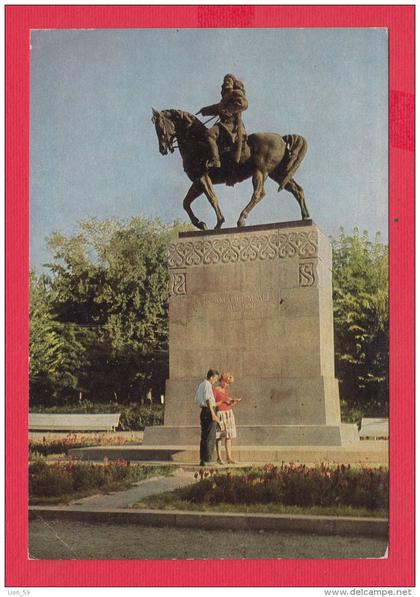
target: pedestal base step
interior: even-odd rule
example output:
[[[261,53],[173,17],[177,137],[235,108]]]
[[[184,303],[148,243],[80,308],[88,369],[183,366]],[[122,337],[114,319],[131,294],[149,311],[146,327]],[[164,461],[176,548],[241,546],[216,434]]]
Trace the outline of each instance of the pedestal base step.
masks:
[[[237,437],[234,441],[236,446],[338,446],[343,444],[341,426],[315,425],[280,425],[264,426],[260,425],[250,426],[237,426]],[[167,446],[198,445],[200,441],[200,426],[163,426],[147,427],[144,432],[143,446],[152,445]]]
[[[342,464],[374,466],[388,466],[388,442],[384,440],[377,441],[365,441],[344,446],[321,447],[307,446],[264,446],[244,446],[238,447],[233,443],[233,459],[242,464],[291,463],[290,462],[316,465],[321,463],[334,465]],[[123,446],[102,446],[73,449],[69,450],[69,456],[86,460],[101,461],[105,458],[111,460],[124,459],[128,461],[157,462],[171,462],[181,464],[199,464],[199,445],[181,446],[143,446],[125,445]]]

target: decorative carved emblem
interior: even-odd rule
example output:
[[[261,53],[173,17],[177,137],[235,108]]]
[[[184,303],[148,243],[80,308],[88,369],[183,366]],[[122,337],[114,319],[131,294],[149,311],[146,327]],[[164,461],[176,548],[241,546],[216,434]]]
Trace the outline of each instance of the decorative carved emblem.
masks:
[[[187,295],[186,282],[186,272],[175,272],[171,271],[169,275],[169,290],[170,296],[179,295]]]
[[[233,263],[240,261],[245,262],[259,260],[283,259],[296,257],[303,258],[317,257],[317,236],[315,231],[285,233],[278,232],[247,236],[242,236],[231,239],[227,238],[221,238],[171,243],[169,247],[169,268],[175,268],[206,264]]]
[[[299,287],[308,287],[313,286],[315,282],[315,278],[314,263],[312,262],[308,262],[304,263],[299,263]]]

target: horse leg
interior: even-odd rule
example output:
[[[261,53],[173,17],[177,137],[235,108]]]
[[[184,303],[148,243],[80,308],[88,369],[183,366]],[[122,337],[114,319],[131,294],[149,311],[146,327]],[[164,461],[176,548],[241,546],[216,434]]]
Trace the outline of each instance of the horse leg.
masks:
[[[211,205],[215,212],[217,219],[215,229],[219,229],[225,221],[225,219],[220,209],[218,199],[214,191],[214,187],[210,178],[206,173],[200,179],[204,192]]]
[[[264,184],[267,178],[267,174],[262,172],[259,170],[254,173],[252,180],[254,190],[250,201],[246,207],[242,211],[238,220],[237,225],[239,227],[243,226],[247,217],[249,213],[256,205],[265,195]]]
[[[283,190],[292,179],[296,171],[306,154],[307,150],[307,142],[301,135],[287,135],[283,137],[290,149],[290,152],[288,160],[283,169],[283,177],[278,181],[279,187],[278,191]]]
[[[183,206],[188,214],[193,225],[198,228],[202,230],[207,230],[207,227],[205,223],[198,220],[190,207],[192,202],[203,193],[203,187],[200,181],[195,180],[188,191],[188,192],[183,201]]]
[[[302,219],[309,219],[310,217],[305,201],[305,198],[303,189],[293,178],[285,185],[284,189],[292,193],[298,202],[301,210]]]

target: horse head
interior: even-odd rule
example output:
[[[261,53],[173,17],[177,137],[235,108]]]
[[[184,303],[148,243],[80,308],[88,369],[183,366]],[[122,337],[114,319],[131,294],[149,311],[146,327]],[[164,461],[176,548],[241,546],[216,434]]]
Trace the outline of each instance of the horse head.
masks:
[[[165,112],[160,112],[152,108],[153,115],[152,118],[158,138],[159,144],[159,150],[162,155],[167,155],[168,149],[172,154],[174,151],[173,145],[176,134],[175,124],[174,123]]]

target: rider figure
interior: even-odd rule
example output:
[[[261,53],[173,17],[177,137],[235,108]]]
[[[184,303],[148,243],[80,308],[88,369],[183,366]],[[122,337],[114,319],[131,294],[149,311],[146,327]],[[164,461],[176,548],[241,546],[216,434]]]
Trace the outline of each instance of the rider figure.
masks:
[[[220,168],[221,166],[218,144],[217,143],[222,130],[226,132],[233,148],[233,153],[232,160],[234,166],[240,162],[243,141],[246,137],[246,132],[242,122],[241,113],[248,108],[248,102],[245,95],[245,89],[243,83],[231,74],[226,74],[224,79],[221,91],[222,100],[218,103],[203,108],[197,113],[206,116],[219,116],[220,120],[211,128],[207,130],[205,135],[209,150],[210,156],[206,163],[206,168]]]

